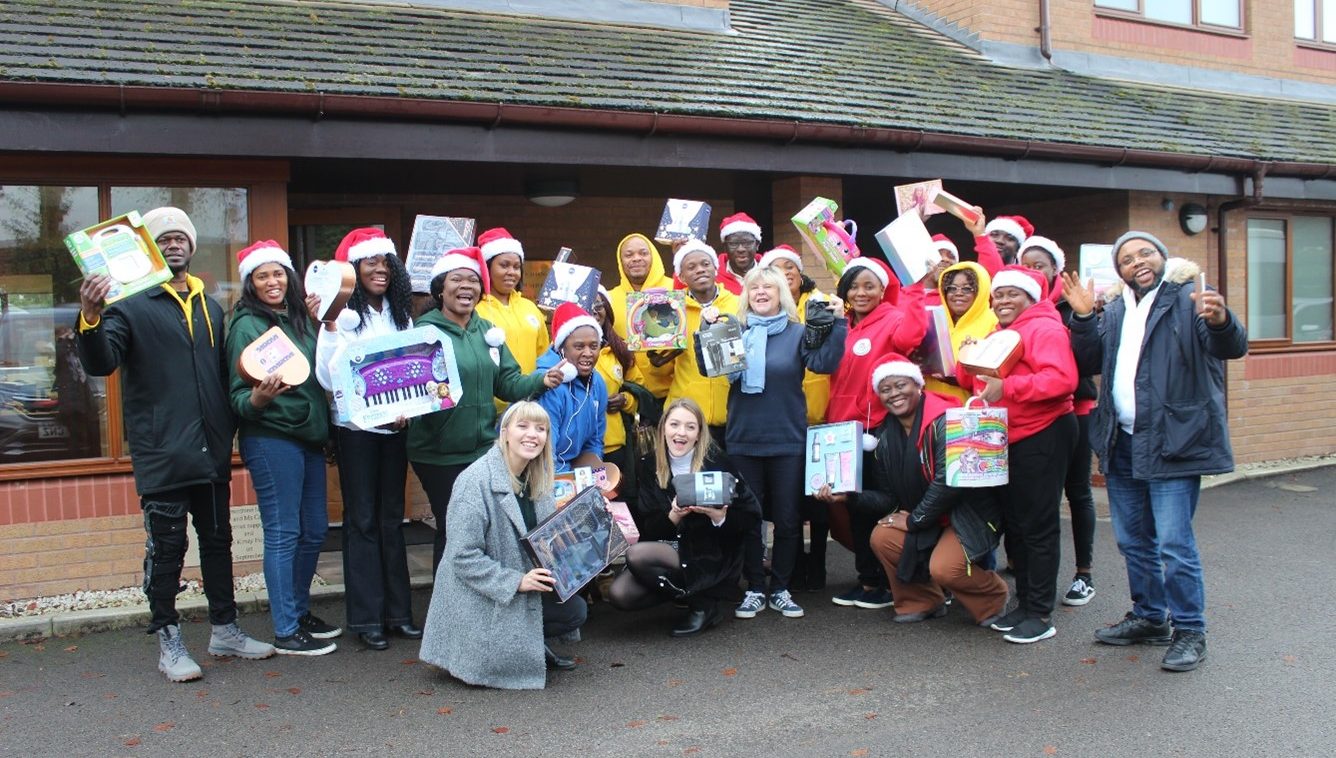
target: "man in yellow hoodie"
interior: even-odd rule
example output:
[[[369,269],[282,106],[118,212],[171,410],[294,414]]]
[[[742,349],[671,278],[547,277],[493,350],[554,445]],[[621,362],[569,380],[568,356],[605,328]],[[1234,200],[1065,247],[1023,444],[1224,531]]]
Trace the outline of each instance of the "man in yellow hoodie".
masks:
[[[621,280],[619,284],[608,291],[608,300],[614,316],[613,325],[615,332],[624,340],[627,335],[627,296],[632,292],[653,289],[673,290],[673,280],[666,273],[659,251],[651,240],[643,234],[634,233],[626,236],[618,243],[616,258]],[[673,379],[673,361],[657,367],[652,363],[648,352],[636,352],[635,365],[648,391],[661,400],[666,397]]]
[[[700,404],[714,441],[723,448],[724,428],[727,416],[727,402],[730,384],[726,376],[711,378],[704,376],[697,365],[695,337],[703,322],[711,323],[722,314],[737,315],[740,300],[717,283],[717,255],[711,247],[698,240],[690,240],[674,254],[674,271],[687,290],[686,306],[688,343],[686,349],[678,352],[672,362],[673,376],[667,397],[668,403],[680,397],[688,397]]]

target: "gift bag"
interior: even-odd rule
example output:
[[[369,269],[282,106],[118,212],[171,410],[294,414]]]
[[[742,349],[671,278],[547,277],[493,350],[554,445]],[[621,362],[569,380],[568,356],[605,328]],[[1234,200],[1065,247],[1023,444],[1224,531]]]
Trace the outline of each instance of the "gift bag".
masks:
[[[946,484],[953,487],[991,487],[1009,483],[1007,409],[990,407],[987,402],[972,396],[966,402],[964,407],[947,409],[945,417]],[[972,407],[976,400],[983,404],[981,408]]]

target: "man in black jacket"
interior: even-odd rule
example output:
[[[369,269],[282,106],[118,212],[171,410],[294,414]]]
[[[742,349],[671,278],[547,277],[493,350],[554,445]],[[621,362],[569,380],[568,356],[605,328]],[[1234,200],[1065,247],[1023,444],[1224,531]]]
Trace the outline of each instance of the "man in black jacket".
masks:
[[[123,417],[147,535],[143,585],[152,616],[148,632],[158,634],[160,646],[159,668],[171,682],[198,680],[203,674],[182,643],[175,602],[187,545],[187,512],[193,518],[199,544],[202,578],[213,631],[209,646],[210,654],[257,659],[274,655],[274,646],[250,638],[236,624],[229,515],[232,440],[236,425],[228,402],[222,307],[204,293],[203,281],[187,274],[197,238],[194,227],[184,211],[171,207],[154,209],[143,216],[174,277],[169,282],[103,308],[112,281],[103,275],[88,276],[80,287],[81,307],[77,331],[80,358],[88,374],[105,376],[121,369]]]
[[[1091,426],[1091,443],[1106,477],[1115,537],[1126,561],[1133,608],[1119,624],[1095,631],[1096,641],[1113,645],[1169,645],[1161,667],[1173,671],[1193,670],[1206,658],[1204,580],[1191,522],[1200,496],[1200,476],[1233,470],[1224,399],[1224,361],[1247,353],[1247,334],[1218,292],[1203,288],[1197,265],[1181,259],[1169,259],[1165,245],[1151,234],[1132,231],[1114,243],[1114,262],[1125,285],[1095,319],[1093,290],[1071,274],[1063,275],[1074,316],[1071,322],[1072,345],[1079,367],[1103,374],[1104,381]]]

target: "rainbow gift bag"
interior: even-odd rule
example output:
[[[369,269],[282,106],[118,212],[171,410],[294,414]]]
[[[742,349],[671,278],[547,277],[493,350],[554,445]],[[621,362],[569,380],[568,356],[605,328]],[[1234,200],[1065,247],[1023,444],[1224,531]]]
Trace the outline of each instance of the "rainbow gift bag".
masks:
[[[1007,412],[1005,408],[993,408],[977,397],[970,397],[964,407],[947,409],[945,417],[946,484],[953,487],[989,487],[1007,484],[1009,477]],[[971,407],[977,399],[983,404],[982,408]]]

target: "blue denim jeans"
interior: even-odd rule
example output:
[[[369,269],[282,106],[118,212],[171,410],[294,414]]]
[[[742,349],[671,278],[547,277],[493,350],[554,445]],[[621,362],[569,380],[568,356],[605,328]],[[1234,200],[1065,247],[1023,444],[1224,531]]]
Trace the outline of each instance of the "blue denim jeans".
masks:
[[[240,451],[256,491],[264,538],[263,565],[275,637],[288,637],[297,631],[299,618],[308,611],[310,588],[320,550],[325,540],[328,524],[324,457],[320,452],[289,440],[259,436],[242,436],[240,440]]]
[[[1176,629],[1206,632],[1203,571],[1192,524],[1200,493],[1200,476],[1157,480],[1143,480],[1132,477],[1131,436],[1120,430],[1107,466],[1106,480],[1116,541],[1126,563],[1134,615],[1157,622],[1171,620]]]

